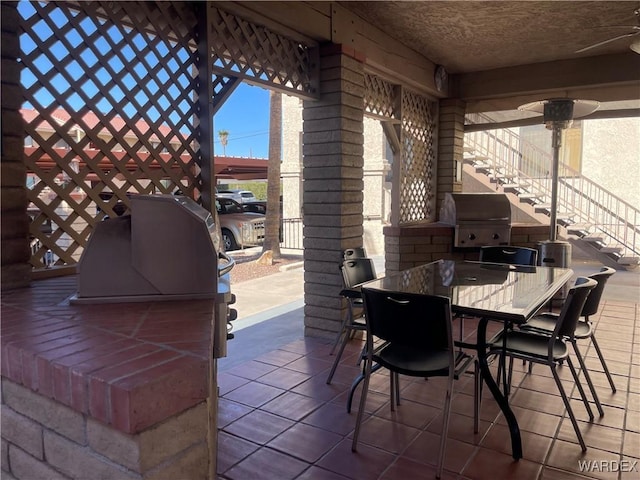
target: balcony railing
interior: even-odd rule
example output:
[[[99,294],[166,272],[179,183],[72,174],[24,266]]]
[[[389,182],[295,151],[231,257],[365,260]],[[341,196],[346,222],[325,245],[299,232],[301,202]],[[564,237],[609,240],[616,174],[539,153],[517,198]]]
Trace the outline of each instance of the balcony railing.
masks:
[[[559,167],[558,198],[558,212],[570,214],[572,225],[582,225],[589,230],[590,235],[602,237],[604,245],[621,248],[621,256],[640,256],[640,211],[632,205],[562,162]],[[550,204],[552,184],[550,172],[552,159],[550,154],[523,140],[511,129],[465,132],[465,147],[474,151],[475,155],[484,158],[487,173],[503,185],[512,185],[521,195],[526,194],[538,205]],[[479,120],[473,116],[468,116],[472,122]]]

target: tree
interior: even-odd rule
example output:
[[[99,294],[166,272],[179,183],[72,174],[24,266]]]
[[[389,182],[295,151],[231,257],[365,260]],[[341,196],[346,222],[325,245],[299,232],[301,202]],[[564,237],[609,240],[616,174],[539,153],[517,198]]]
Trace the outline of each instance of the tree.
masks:
[[[229,132],[226,130],[219,130],[218,133],[218,137],[219,135],[220,142],[223,148],[223,155],[226,156],[226,147],[228,143]]]
[[[281,173],[282,129],[282,94],[271,90],[270,95],[269,136],[268,163],[267,182],[267,207],[265,223],[265,237],[263,247],[263,253],[269,250],[272,252],[272,258],[277,259],[281,257],[280,246],[280,228],[281,218],[280,201],[281,182],[280,177]]]

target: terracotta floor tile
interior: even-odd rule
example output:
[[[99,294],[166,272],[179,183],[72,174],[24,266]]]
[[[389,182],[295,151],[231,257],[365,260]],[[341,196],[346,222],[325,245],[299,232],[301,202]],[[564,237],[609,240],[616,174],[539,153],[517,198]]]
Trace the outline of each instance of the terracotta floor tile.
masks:
[[[289,363],[300,358],[301,358],[302,354],[287,351],[283,350],[276,350],[271,352],[266,353],[256,358],[256,360],[265,363],[277,366],[284,366]]]
[[[422,432],[403,453],[402,457],[419,462],[436,466],[440,447],[440,435],[429,432]],[[472,456],[477,448],[472,444],[449,438],[446,443],[444,466],[445,470],[454,473],[460,473]]]
[[[421,431],[418,429],[377,417],[372,416],[362,422],[358,440],[361,443],[373,446],[392,453],[397,454],[401,453]]]
[[[435,418],[439,418],[441,410],[437,408],[428,406],[407,400],[403,400],[400,406],[397,406],[393,412],[388,408],[381,408],[374,413],[376,417],[382,418],[419,429],[423,429],[432,422]]]
[[[434,480],[436,473],[436,466],[423,464],[403,457],[401,457],[389,467],[385,473],[380,478],[380,480]],[[441,480],[450,480],[457,479],[458,476],[445,471],[443,473]]]
[[[300,480],[346,480],[349,478],[344,476],[316,466],[314,465],[301,474],[297,479]]]
[[[591,447],[616,453],[620,452],[622,448],[622,442],[623,432],[619,429],[601,426],[597,424],[578,421],[578,424],[583,437],[584,441],[588,448]],[[575,432],[569,418],[564,418],[559,432],[557,438],[564,441],[576,443],[578,442]]]
[[[224,373],[219,373],[217,378],[219,394],[221,396],[225,395],[231,391],[243,385],[247,384],[250,380],[240,377],[223,372]]]
[[[491,423],[483,420],[479,420],[479,429],[478,433],[474,433],[473,428],[473,417],[458,414],[451,412],[448,433],[448,438],[457,439],[468,443],[479,444],[481,440],[491,425]],[[426,430],[439,435],[442,430],[442,424],[443,410],[439,415],[430,423]]]
[[[229,424],[254,410],[253,408],[224,398],[218,398],[218,428],[222,429]]]
[[[241,386],[225,395],[225,398],[245,404],[252,407],[259,407],[272,400],[282,394],[285,390],[255,382],[251,382]]]
[[[256,444],[235,436],[226,433],[221,431],[218,436],[218,449],[216,470],[218,474],[222,474],[234,465],[261,447]]]
[[[534,433],[551,437],[555,436],[562,417],[557,415],[552,415],[545,413],[518,407],[511,407],[517,419],[520,430]],[[507,423],[502,415],[497,422],[499,424],[506,425]]]
[[[347,435],[355,428],[356,413],[348,414],[344,406],[332,403],[326,403],[302,420],[303,423],[315,426],[342,435]]]
[[[315,375],[325,371],[328,373],[328,369],[331,367],[332,363],[328,357],[327,360],[314,358],[306,356],[287,364],[287,368],[301,372],[311,375]]]
[[[590,448],[586,452],[582,452],[578,444],[571,443],[560,440],[556,440],[552,446],[547,465],[558,469],[580,474],[589,477],[608,480],[613,480],[618,478],[618,472],[606,472],[594,470],[587,473],[584,468],[581,468],[581,462],[589,461],[592,462],[618,462],[621,455]]]
[[[300,384],[309,379],[309,375],[307,374],[285,368],[279,368],[260,377],[258,381],[265,384],[288,390]]]
[[[234,435],[258,444],[263,445],[267,443],[287,429],[294,425],[295,422],[259,410],[255,410],[239,419],[224,427],[223,431]]]
[[[569,472],[565,470],[561,470],[551,467],[543,467],[540,478],[540,480],[588,480],[590,477],[583,476],[573,472]]]
[[[250,455],[225,473],[225,476],[233,480],[245,480],[249,479],[272,480],[282,480],[295,479],[305,470],[310,466],[306,463],[271,449],[263,448]]]
[[[624,431],[624,439],[622,452],[624,456],[631,457],[635,459],[640,459],[640,433],[628,431]],[[638,464],[640,465],[640,461]]]
[[[347,439],[341,442],[325,456],[316,463],[316,465],[355,480],[372,480],[376,479],[393,463],[394,455],[364,444],[359,445],[356,453],[351,450],[351,440]]]
[[[325,401],[329,401],[348,390],[349,386],[344,384],[339,384],[333,381],[331,385],[326,385],[326,377],[323,375],[317,375],[312,377],[291,389],[291,391],[314,398]]]
[[[522,459],[515,461],[510,454],[505,454],[483,448],[480,448],[463,471],[465,477],[476,480],[494,480],[496,479],[507,480],[536,479],[542,467],[541,464]]]
[[[552,443],[552,438],[523,431],[521,431],[523,458],[536,463],[543,463]],[[511,440],[508,426],[497,424],[491,427],[485,436],[481,440],[480,446],[486,449],[495,451],[510,455],[512,452]]]
[[[560,396],[531,390],[518,389],[509,400],[511,405],[554,415],[563,415],[565,408]]]
[[[261,362],[255,361],[249,361],[237,366],[230,369],[225,372],[231,374],[251,380],[254,380],[276,369],[276,366]]]
[[[309,425],[298,423],[278,436],[266,445],[267,446],[310,463],[316,462],[326,453],[343,439],[343,436]]]
[[[319,400],[292,392],[287,392],[262,406],[261,410],[267,411],[288,419],[299,421],[321,406],[323,402]]]

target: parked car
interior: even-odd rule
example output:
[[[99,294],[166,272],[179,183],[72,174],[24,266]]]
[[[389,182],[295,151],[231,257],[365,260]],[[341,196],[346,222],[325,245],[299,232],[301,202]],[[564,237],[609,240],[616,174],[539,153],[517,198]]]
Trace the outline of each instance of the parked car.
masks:
[[[264,241],[264,220],[265,216],[262,214],[244,211],[242,206],[237,202],[230,198],[226,198],[221,196],[216,196],[216,207],[220,224],[223,242],[225,251],[230,251],[249,246],[261,245]]]
[[[258,201],[257,200],[252,191],[244,190],[221,190],[217,192],[216,196],[221,197],[230,198],[241,204]]]
[[[250,202],[246,202],[242,204],[242,207],[245,212],[249,212],[258,213],[266,215],[267,203],[266,201],[254,201]]]

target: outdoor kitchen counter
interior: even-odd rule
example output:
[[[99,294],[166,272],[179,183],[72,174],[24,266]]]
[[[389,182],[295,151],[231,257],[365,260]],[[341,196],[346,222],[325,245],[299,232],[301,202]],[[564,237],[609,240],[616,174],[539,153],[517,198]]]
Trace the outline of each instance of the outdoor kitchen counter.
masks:
[[[383,229],[385,244],[385,271],[399,271],[441,259],[454,260],[478,260],[478,248],[453,248],[454,227],[444,223],[436,222],[427,224],[419,224],[396,227],[388,226]],[[548,225],[526,224],[513,223],[511,227],[511,244],[533,248],[537,248],[539,241],[548,240],[549,230]]]
[[[1,304],[2,352],[1,372],[3,377],[125,433],[136,433],[205,401],[207,396],[209,336],[214,300],[168,301],[82,305],[71,305],[69,299],[77,291],[75,275],[34,281],[29,288],[3,292]]]

